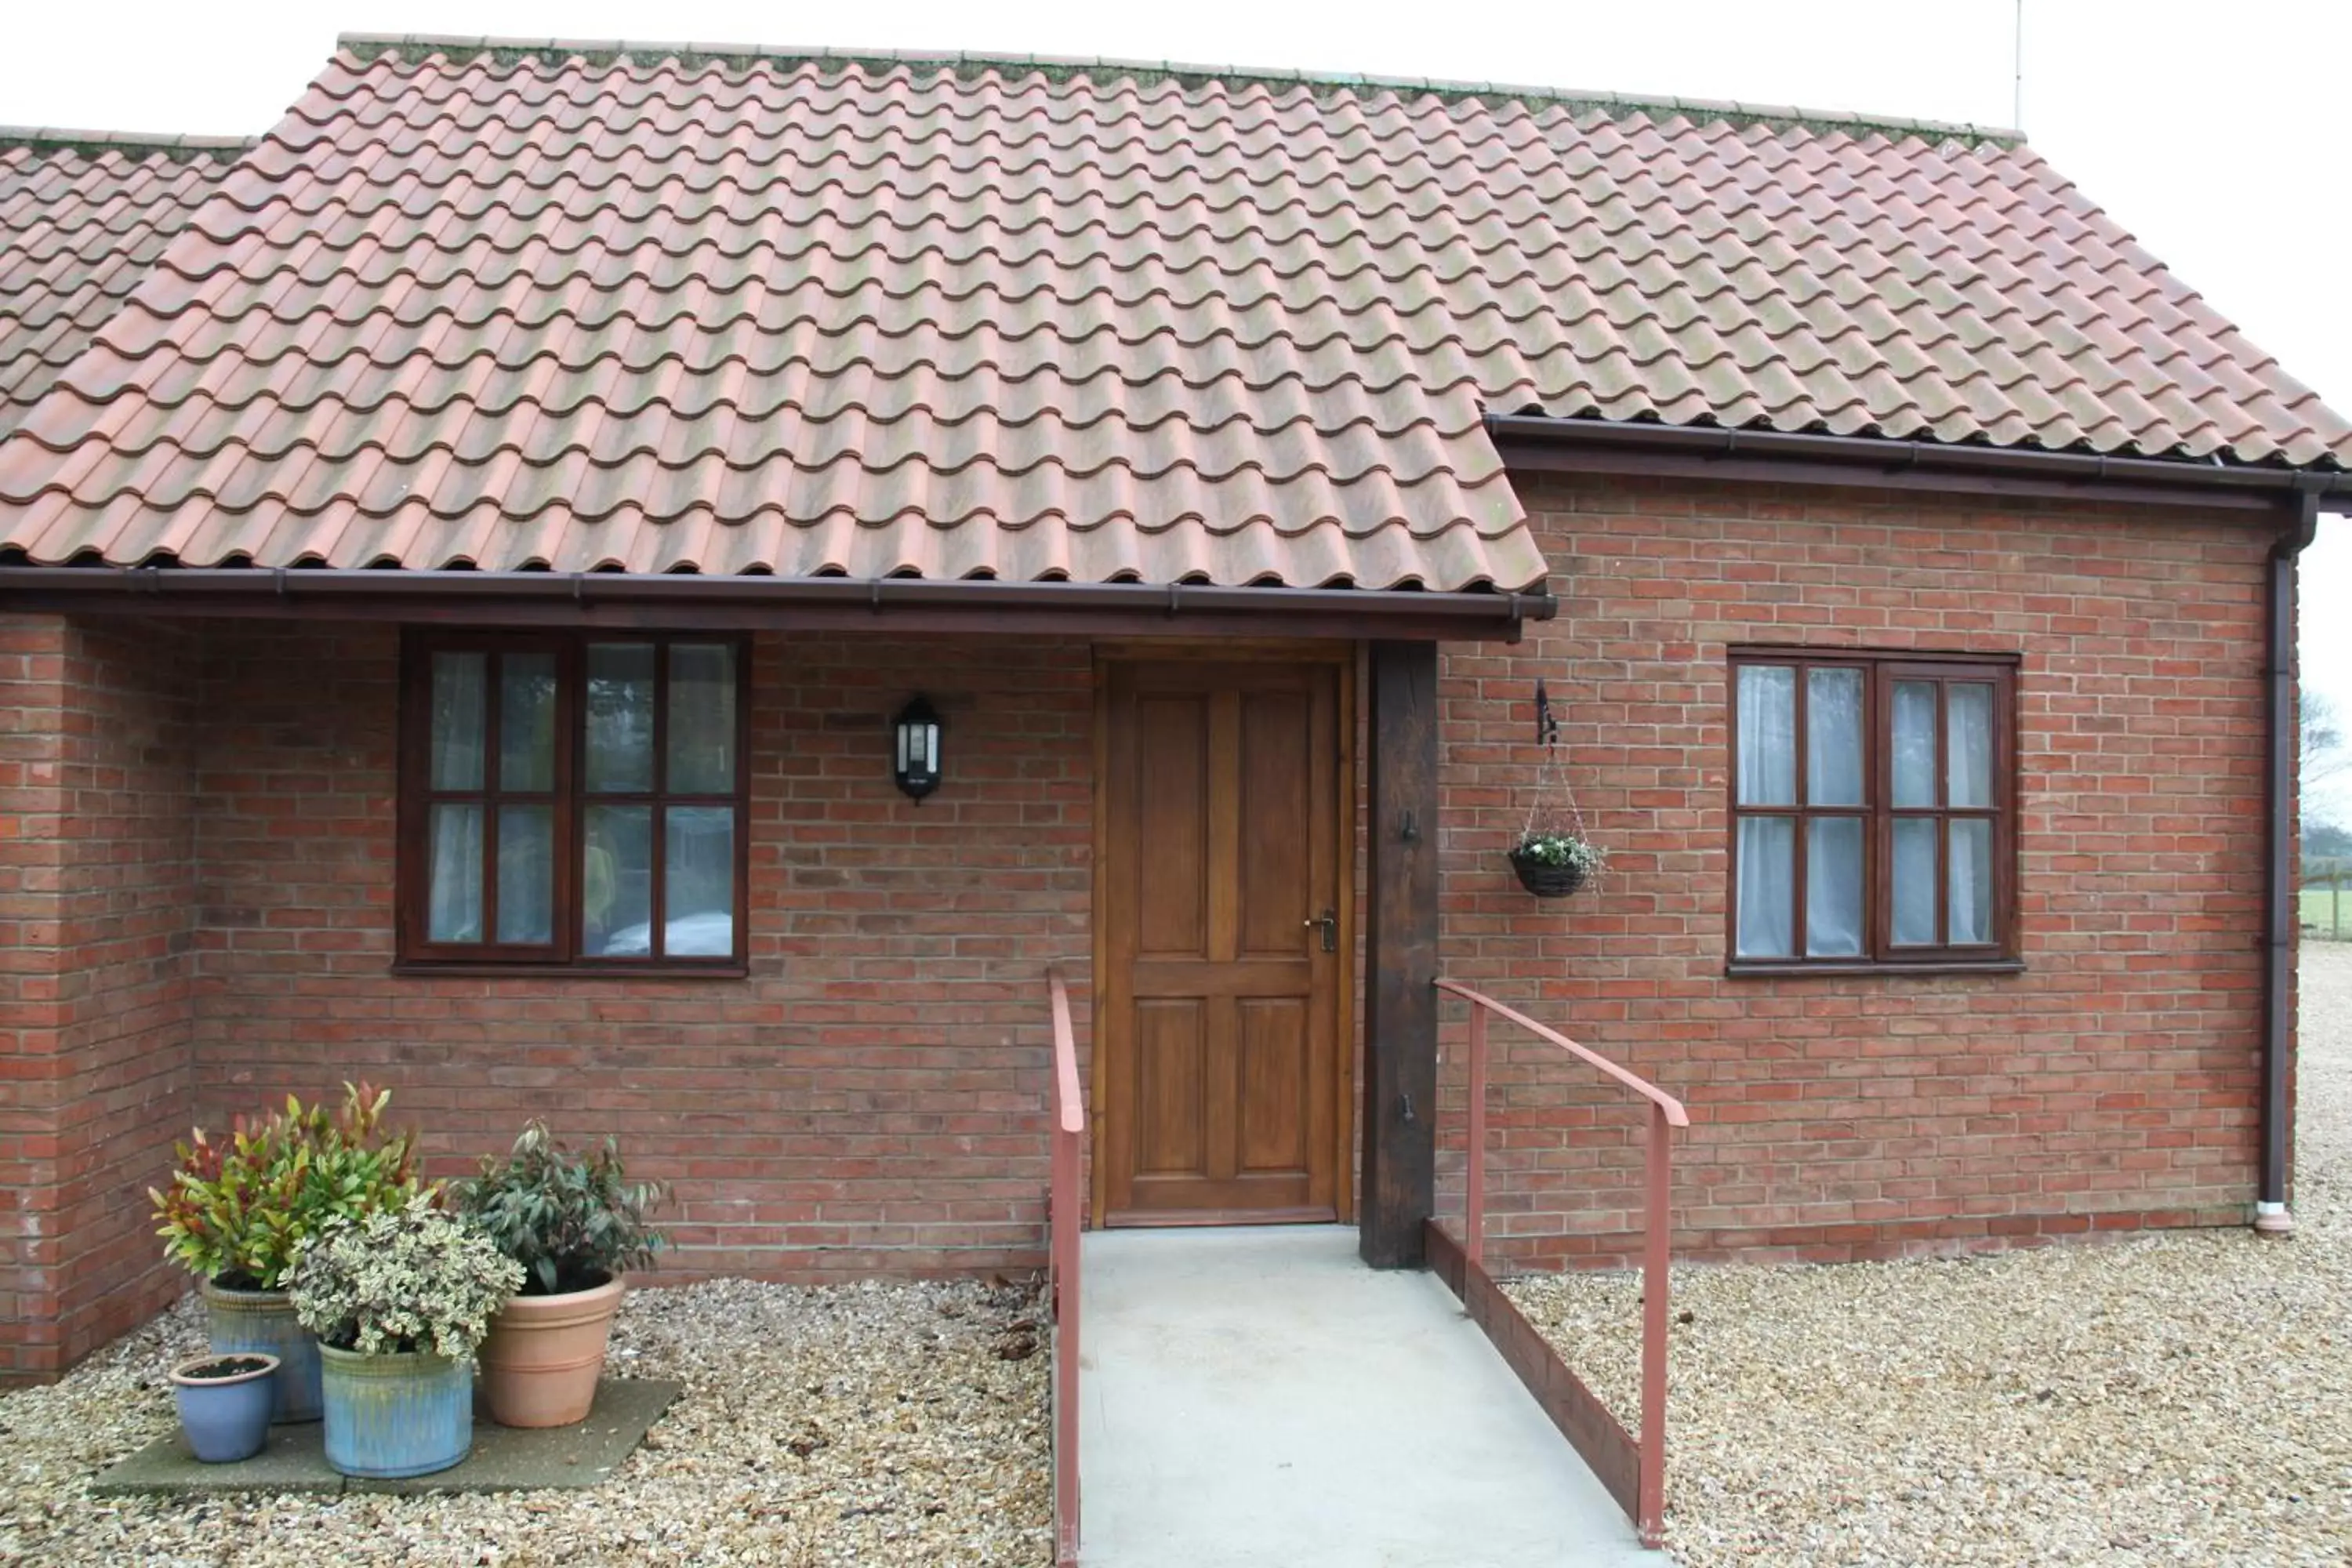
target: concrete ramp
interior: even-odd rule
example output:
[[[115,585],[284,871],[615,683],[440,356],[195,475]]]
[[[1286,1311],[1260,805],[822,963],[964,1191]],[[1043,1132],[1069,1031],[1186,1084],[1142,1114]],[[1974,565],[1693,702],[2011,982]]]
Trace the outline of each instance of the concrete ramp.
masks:
[[[1350,1227],[1272,1227],[1091,1232],[1084,1238],[1081,1460],[1087,1568],[1671,1568],[1666,1554],[1641,1549],[1629,1521],[1440,1281],[1425,1272],[1373,1272],[1360,1262]]]

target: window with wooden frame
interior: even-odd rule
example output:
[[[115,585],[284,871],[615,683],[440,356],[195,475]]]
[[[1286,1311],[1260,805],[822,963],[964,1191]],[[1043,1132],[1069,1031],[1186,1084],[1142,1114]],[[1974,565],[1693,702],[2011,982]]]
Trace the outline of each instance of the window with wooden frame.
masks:
[[[412,634],[404,657],[397,925],[403,965],[741,973],[745,952],[747,737],[741,639],[710,635],[493,634]]]
[[[1874,968],[2015,968],[2014,660],[1998,657],[1736,648],[1732,656],[1730,969],[1735,973]]]

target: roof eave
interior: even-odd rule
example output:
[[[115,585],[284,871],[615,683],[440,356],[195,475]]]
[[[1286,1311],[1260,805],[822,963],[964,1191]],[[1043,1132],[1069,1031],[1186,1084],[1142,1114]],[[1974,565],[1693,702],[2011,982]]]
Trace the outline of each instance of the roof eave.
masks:
[[[1553,618],[1558,604],[1549,594],[1152,584],[588,573],[0,565],[0,610],[524,626],[661,626],[670,628],[908,631],[1138,637],[1266,636],[1402,640],[1518,640],[1525,622]]]
[[[1771,483],[1801,483],[2239,510],[2274,514],[2281,505],[2309,495],[2322,510],[2352,513],[2352,473],[2311,468],[2265,467],[1832,435],[1528,415],[1488,415],[1486,424],[1507,468],[1517,471],[1597,472]]]

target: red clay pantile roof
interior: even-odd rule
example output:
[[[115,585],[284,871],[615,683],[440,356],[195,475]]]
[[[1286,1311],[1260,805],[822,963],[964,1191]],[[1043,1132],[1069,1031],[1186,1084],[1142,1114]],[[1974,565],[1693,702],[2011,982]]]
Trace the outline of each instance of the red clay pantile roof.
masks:
[[[52,395],[0,447],[0,543],[32,560],[731,573],[1523,588],[1546,571],[1480,416],[1517,410],[2265,464],[2337,466],[2352,433],[2023,145],[1962,129],[1795,121],[1780,110],[1638,105],[1526,89],[1255,78],[1086,63],[855,58],[645,47],[349,39],[289,117],[238,164]]]
[[[193,138],[150,138],[103,132],[0,127],[0,436],[14,428],[121,304],[236,156],[255,143]]]

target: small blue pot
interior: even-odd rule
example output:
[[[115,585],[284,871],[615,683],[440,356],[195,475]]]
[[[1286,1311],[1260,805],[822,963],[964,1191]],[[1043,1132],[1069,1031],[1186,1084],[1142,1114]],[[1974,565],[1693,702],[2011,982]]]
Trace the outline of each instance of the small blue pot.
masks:
[[[210,1352],[184,1361],[170,1373],[184,1431],[196,1459],[205,1463],[232,1463],[251,1458],[265,1446],[271,1419],[275,1380],[281,1364],[276,1356],[241,1350],[227,1354]],[[234,1359],[263,1362],[263,1366],[224,1377],[196,1377],[196,1372]]]
[[[437,1355],[416,1352],[364,1354],[321,1344],[325,1458],[333,1469],[347,1476],[386,1479],[418,1476],[449,1468],[463,1460],[470,1451],[473,1415],[472,1368],[467,1363]]]

